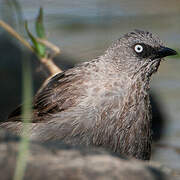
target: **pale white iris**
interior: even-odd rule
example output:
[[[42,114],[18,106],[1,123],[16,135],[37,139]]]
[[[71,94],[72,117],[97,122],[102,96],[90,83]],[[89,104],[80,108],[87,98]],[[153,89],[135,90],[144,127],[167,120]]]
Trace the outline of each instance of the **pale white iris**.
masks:
[[[138,44],[136,45],[135,45],[134,49],[137,53],[141,53],[143,50],[143,46]]]

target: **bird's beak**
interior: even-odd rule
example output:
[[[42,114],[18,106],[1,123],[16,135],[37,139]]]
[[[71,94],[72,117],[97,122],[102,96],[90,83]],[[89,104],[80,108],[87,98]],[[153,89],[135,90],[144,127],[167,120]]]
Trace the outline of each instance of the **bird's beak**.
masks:
[[[158,50],[156,58],[164,58],[162,57],[177,55],[177,52],[174,50],[166,47],[162,47]]]

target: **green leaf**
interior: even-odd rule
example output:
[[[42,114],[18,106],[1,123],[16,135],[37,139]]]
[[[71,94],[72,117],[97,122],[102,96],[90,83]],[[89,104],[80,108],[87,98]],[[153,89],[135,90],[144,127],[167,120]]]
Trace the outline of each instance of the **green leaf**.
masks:
[[[28,24],[26,20],[25,23],[25,28],[28,35],[32,42],[33,46],[34,49],[38,56],[43,57],[46,55],[46,50],[45,46],[38,42],[31,32],[30,32],[28,28]]]
[[[39,10],[39,13],[36,19],[36,23],[35,21],[36,27],[36,32],[38,37],[42,39],[45,39],[46,38],[45,27],[44,29],[43,18],[43,10],[42,6]]]

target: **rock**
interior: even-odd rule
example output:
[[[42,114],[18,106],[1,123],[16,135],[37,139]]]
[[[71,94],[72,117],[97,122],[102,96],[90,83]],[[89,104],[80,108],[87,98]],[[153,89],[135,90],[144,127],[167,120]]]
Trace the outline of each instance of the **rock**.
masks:
[[[56,180],[62,179],[60,180],[98,180],[102,179],[104,180],[108,179],[131,180],[172,180],[176,178],[165,173],[158,168],[151,165],[149,163],[136,160],[128,160],[113,153],[110,153],[100,148],[96,148],[88,149],[80,146],[76,147],[71,146],[63,144],[59,142],[51,142],[42,144],[37,142],[30,142],[30,154],[28,158],[28,161],[24,179],[29,180],[47,180],[51,179]],[[1,180],[13,179],[16,163],[16,159],[18,151],[19,138],[11,135],[4,131],[0,131],[0,174]]]

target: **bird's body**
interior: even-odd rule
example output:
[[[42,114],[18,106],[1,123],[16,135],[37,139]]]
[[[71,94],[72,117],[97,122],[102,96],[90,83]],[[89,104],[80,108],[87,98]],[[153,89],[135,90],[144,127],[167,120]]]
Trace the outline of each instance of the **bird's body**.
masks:
[[[156,71],[160,63],[161,58],[165,56],[162,52],[157,55],[156,54],[161,47],[162,50],[162,43],[157,37],[148,32],[136,30],[124,36],[117,41],[101,56],[91,61],[83,63],[78,66],[58,74],[51,78],[47,84],[35,96],[33,104],[33,119],[30,125],[30,133],[31,139],[43,141],[52,140],[60,140],[66,143],[76,145],[81,144],[89,146],[93,145],[104,147],[118,153],[144,160],[150,159],[151,147],[151,112],[148,93],[151,75]],[[9,116],[8,121],[0,125],[0,127],[8,129],[17,134],[21,134],[23,125],[20,119],[20,107]],[[138,46],[142,46],[147,52],[143,54],[139,54]],[[175,54],[175,51],[166,48],[170,55]]]

